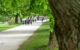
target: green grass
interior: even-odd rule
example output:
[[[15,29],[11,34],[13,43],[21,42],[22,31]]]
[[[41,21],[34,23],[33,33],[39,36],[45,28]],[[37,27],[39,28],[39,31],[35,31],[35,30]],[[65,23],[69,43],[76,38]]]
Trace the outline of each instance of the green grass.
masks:
[[[19,24],[13,24],[9,25],[7,24],[3,24],[5,25],[0,25],[0,31],[2,31],[15,27],[21,25]]]
[[[32,36],[21,45],[18,50],[48,50],[50,49],[46,46],[48,46],[49,38],[49,32],[50,34],[49,30],[50,30],[49,26],[49,22],[44,22],[46,23],[42,23],[44,24],[35,32],[33,36]],[[54,48],[54,50],[58,50],[58,48]]]
[[[34,34],[33,36],[32,36],[22,44],[18,50],[47,50],[49,49],[45,48],[48,44],[49,38],[49,22],[45,22]]]

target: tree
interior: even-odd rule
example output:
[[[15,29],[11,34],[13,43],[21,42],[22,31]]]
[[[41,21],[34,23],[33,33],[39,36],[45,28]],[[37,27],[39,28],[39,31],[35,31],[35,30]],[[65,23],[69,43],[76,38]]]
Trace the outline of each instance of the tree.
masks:
[[[14,18],[15,16],[15,22],[17,25],[18,21],[18,18],[24,15],[27,15],[27,10],[28,10],[30,6],[30,1],[32,0],[0,0],[0,15],[5,16],[3,15],[10,17],[10,18]]]
[[[11,4],[12,5],[12,11],[13,11],[13,14],[15,16],[15,23],[17,24],[18,23],[18,17],[24,13],[24,10],[26,9],[26,7],[28,7],[27,5],[29,5],[29,1],[28,0],[13,0]],[[28,2],[26,5],[26,2]],[[23,8],[24,8],[24,9]],[[23,9],[23,10],[22,9]],[[26,12],[26,11],[25,11]]]
[[[56,35],[58,42],[59,46],[59,50],[80,50],[80,21],[79,23],[80,19],[80,2],[79,4],[80,0],[49,0],[50,6],[52,10],[54,18],[55,18],[55,24],[54,31]]]
[[[50,33],[49,42],[49,46],[52,46],[50,47],[54,46],[53,44],[53,42],[54,44],[53,39],[56,39],[55,36],[55,34],[53,34],[54,21],[54,18],[51,13],[52,13],[52,12],[49,6],[48,1],[49,0],[31,0],[30,8],[30,12],[32,12],[36,14],[42,15],[43,16],[47,16],[50,20]],[[55,41],[56,40],[54,40],[54,41]],[[52,47],[52,49],[53,49],[53,48]]]
[[[31,0],[30,9],[29,8],[30,11],[30,15],[32,13],[41,15],[45,16],[44,15],[48,16],[46,15],[50,12],[49,11],[48,7],[49,9],[48,4],[48,0]],[[45,12],[46,12],[46,13],[45,14]]]

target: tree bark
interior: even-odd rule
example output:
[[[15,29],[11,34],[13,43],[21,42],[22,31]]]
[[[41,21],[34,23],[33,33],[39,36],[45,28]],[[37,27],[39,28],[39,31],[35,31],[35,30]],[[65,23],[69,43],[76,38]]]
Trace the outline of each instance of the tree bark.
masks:
[[[80,50],[80,0],[49,0],[50,6],[52,10],[54,18],[55,18],[55,26],[54,31],[56,35],[59,46],[59,50]]]
[[[20,22],[22,23],[22,18],[20,18]]]
[[[54,40],[53,32],[50,32],[49,44],[49,46],[53,46],[53,38]]]
[[[18,13],[15,17],[15,24],[18,24]]]
[[[50,32],[49,45],[48,43],[49,49],[49,50],[53,50],[54,48],[58,47],[55,36],[54,32]]]

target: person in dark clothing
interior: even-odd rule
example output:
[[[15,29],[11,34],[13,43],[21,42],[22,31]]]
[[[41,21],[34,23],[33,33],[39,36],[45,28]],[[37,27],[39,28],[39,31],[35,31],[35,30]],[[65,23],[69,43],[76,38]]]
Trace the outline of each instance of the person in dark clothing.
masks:
[[[39,16],[38,15],[37,20],[39,20]]]
[[[44,20],[44,16],[42,19],[42,23]]]
[[[30,22],[29,18],[26,22],[27,22],[28,25]]]
[[[30,21],[31,25],[32,23],[32,18]]]

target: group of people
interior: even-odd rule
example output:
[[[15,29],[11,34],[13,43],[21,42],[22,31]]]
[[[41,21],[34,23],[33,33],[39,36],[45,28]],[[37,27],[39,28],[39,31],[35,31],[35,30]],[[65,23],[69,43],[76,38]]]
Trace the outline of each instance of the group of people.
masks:
[[[43,22],[44,21],[44,17],[40,19],[40,17],[38,16],[36,17],[27,17],[23,19],[22,20],[22,24],[33,24],[31,23],[38,21],[36,20],[41,20]]]
[[[22,20],[22,24],[33,24],[31,23],[36,22],[36,18],[32,17],[28,17]]]

